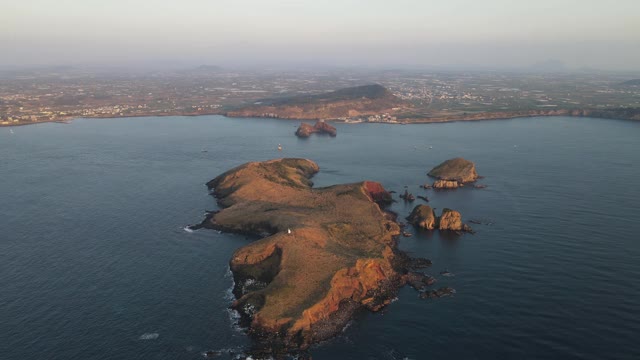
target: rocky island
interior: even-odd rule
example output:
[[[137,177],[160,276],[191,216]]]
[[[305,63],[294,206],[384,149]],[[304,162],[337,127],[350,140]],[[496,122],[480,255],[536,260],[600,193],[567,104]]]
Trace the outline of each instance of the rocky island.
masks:
[[[441,216],[437,217],[434,211],[430,206],[424,205],[417,205],[406,219],[413,225],[420,228],[428,230],[432,230],[436,229],[463,232],[472,232],[471,227],[463,223],[461,215],[458,211],[452,210],[447,208],[443,209]]]
[[[309,124],[305,123],[301,123],[295,134],[297,136],[302,138],[306,138],[310,136],[310,135],[314,133],[323,134],[327,134],[333,137],[337,136],[337,131],[335,127],[322,120],[318,120],[313,126]]]
[[[383,210],[384,206],[392,201],[391,195],[379,183],[368,181],[313,189],[310,178],[320,169],[313,161],[303,159],[279,159],[263,162],[252,162],[232,169],[207,183],[222,208],[219,212],[211,213],[201,226],[230,232],[260,234],[263,238],[237,250],[229,263],[235,282],[233,292],[237,300],[232,305],[241,315],[241,323],[249,328],[249,333],[264,346],[264,354],[284,349],[305,349],[311,344],[329,338],[343,329],[355,311],[362,308],[376,312],[390,302],[399,288],[411,278],[413,283],[429,279],[426,275],[409,271],[430,265],[427,259],[410,259],[396,248],[396,238],[401,232],[394,215]]]
[[[455,158],[446,161],[435,167],[432,170],[428,172],[428,175],[437,179],[432,186],[435,189],[452,189],[460,187],[467,183],[475,182],[478,178],[474,162],[461,158]]]
[[[395,112],[397,108],[408,105],[405,102],[395,96],[386,87],[376,84],[341,89],[327,93],[271,99],[264,99],[249,105],[240,106],[225,113],[227,117],[265,117],[289,119],[334,119],[383,114]]]

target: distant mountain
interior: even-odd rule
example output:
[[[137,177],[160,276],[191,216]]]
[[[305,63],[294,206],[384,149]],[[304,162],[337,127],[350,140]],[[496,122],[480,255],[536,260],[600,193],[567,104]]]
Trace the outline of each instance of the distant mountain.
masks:
[[[226,115],[234,117],[271,117],[297,119],[328,119],[372,115],[392,112],[394,108],[407,105],[384,87],[378,84],[367,85],[347,88],[315,95],[307,95],[261,100],[251,105],[243,106],[229,111]]]
[[[625,81],[620,84],[620,85],[625,86],[640,86],[640,79],[633,79],[631,80]]]

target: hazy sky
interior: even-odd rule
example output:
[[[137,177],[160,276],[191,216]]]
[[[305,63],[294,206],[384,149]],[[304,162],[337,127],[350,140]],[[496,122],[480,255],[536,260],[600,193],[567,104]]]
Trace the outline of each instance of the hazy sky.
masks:
[[[0,0],[0,66],[80,64],[141,64],[149,62],[171,64],[268,65],[279,64],[395,66],[513,67],[528,66],[540,60],[557,59],[572,67],[589,67],[618,70],[640,70],[640,0],[393,0],[309,0],[290,1],[260,0]]]

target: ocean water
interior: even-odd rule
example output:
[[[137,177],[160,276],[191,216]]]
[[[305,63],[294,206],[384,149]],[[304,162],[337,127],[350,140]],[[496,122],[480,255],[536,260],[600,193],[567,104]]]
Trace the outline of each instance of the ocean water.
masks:
[[[310,349],[314,359],[640,359],[640,308],[640,123],[586,118],[537,118],[423,125],[337,124],[338,137],[315,136],[303,141],[292,135],[299,122],[264,119],[230,119],[218,116],[153,118],[81,119],[69,124],[44,124],[0,130],[0,359],[201,359],[205,350],[240,352],[251,344],[228,311],[232,281],[227,268],[232,252],[253,239],[207,230],[187,232],[183,227],[201,221],[204,211],[217,208],[203,183],[234,166],[250,161],[284,157],[307,157],[319,163],[321,171],[314,180],[317,186],[364,180],[378,180],[389,190],[402,191],[405,185],[415,194],[429,196],[432,206],[458,209],[466,220],[478,219],[491,225],[475,225],[476,235],[450,236],[417,231],[412,238],[400,238],[400,247],[414,255],[432,259],[434,266],[426,271],[438,278],[437,286],[452,286],[458,291],[453,297],[422,301],[411,288],[402,289],[397,300],[380,313],[361,313],[339,337]],[[417,186],[429,181],[425,172],[442,161],[458,155],[474,161],[487,189],[465,188],[448,192],[424,191]],[[391,209],[406,217],[414,204],[395,203]],[[439,276],[445,268],[456,276]]]

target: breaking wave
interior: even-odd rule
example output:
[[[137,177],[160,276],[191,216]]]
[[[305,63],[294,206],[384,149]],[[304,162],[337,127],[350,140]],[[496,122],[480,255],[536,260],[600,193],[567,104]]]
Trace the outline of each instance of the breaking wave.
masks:
[[[159,336],[159,334],[157,333],[144,333],[146,334],[142,334],[139,338],[139,340],[154,340],[158,338]]]

